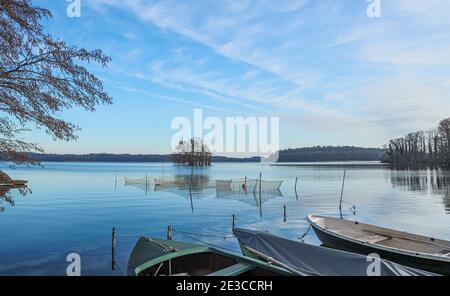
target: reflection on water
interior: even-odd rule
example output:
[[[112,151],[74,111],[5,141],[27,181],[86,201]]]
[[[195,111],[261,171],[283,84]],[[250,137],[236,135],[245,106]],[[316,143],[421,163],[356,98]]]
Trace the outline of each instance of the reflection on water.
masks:
[[[25,196],[29,193],[31,193],[31,190],[26,187],[28,186],[17,186],[13,187],[9,186],[0,186],[0,213],[4,211],[5,211],[7,205],[12,206],[16,205],[15,204],[14,197],[11,191],[14,190],[18,191],[20,196]]]
[[[214,186],[210,179],[208,175],[183,175],[178,174],[168,177],[148,178],[142,178],[142,183],[125,183],[125,186],[130,186],[138,188],[148,193],[150,191],[154,191],[156,192],[161,191],[182,192],[188,190],[198,193],[206,189],[211,188]]]
[[[393,187],[398,187],[413,192],[419,192],[437,195],[441,196],[444,205],[447,212],[450,213],[450,175],[448,171],[436,170],[429,170],[423,171],[397,170],[392,170],[391,175],[391,182]]]
[[[117,263],[121,270],[126,270],[129,254],[140,235],[166,237],[168,225],[172,225],[175,230],[206,235],[196,237],[203,241],[218,246],[239,251],[239,243],[234,239],[222,239],[230,234],[234,220],[237,227],[264,229],[293,240],[305,233],[309,226],[305,218],[309,214],[323,214],[339,217],[339,204],[342,181],[343,168],[347,169],[342,209],[344,216],[364,222],[450,240],[450,215],[448,197],[445,193],[449,181],[444,172],[420,171],[415,173],[394,171],[376,164],[346,166],[341,164],[323,166],[319,165],[275,166],[257,163],[219,163],[207,168],[195,168],[190,187],[192,170],[187,167],[156,163],[44,163],[42,167],[30,168],[19,168],[7,172],[17,178],[29,180],[28,186],[33,190],[32,198],[22,198],[19,190],[11,190],[9,199],[2,198],[2,205],[7,208],[0,216],[0,274],[40,275],[65,275],[67,254],[78,253],[82,257],[82,275],[117,275],[117,271],[111,271],[111,231],[114,226],[117,231]],[[156,189],[154,177],[150,186],[143,184],[124,186],[125,177],[137,180],[145,176],[163,176],[165,180],[180,181]],[[261,172],[263,180],[283,180],[282,184],[278,191],[267,191],[255,194],[252,181],[259,178]],[[248,180],[248,192],[228,190],[216,186],[216,180]],[[317,238],[310,230],[303,239],[308,243],[320,244]],[[174,239],[190,242],[196,242],[178,235],[175,231]],[[357,213],[352,213],[352,206],[356,205]],[[286,222],[284,218],[284,208],[286,208]],[[447,198],[443,206],[443,195]],[[11,200],[15,207],[9,207]]]
[[[263,204],[276,197],[284,196],[279,188],[262,190],[261,194],[253,189],[253,185],[248,187],[252,190],[247,190],[246,187],[237,186],[239,182],[231,186],[229,184],[225,185],[217,182],[224,182],[224,180],[216,180],[211,178],[207,175],[178,175],[166,179],[158,178],[154,180],[146,180],[145,183],[125,183],[125,186],[130,186],[144,191],[146,195],[151,191],[158,192],[167,192],[183,198],[190,199],[192,212],[194,209],[194,198],[200,199],[202,195],[212,195],[213,191],[217,199],[232,200],[242,202],[257,208],[261,208]],[[298,200],[298,195],[296,191],[296,197]]]
[[[251,191],[246,193],[223,189],[216,189],[216,197],[220,199],[226,199],[239,201],[250,205],[256,207],[261,207],[265,203],[269,201],[274,198],[284,196],[280,190],[276,190],[260,193]]]

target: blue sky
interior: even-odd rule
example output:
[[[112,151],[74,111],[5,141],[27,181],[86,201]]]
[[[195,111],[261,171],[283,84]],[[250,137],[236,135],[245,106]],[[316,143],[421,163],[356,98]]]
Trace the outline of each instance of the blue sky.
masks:
[[[63,0],[33,0],[34,4],[51,9],[54,18],[45,22],[45,29],[54,36],[81,47],[92,49],[99,48],[114,59],[106,70],[90,65],[91,70],[103,80],[107,91],[115,98],[112,106],[100,106],[95,114],[73,109],[60,115],[80,126],[79,140],[75,142],[55,142],[42,131],[33,131],[29,136],[51,153],[79,153],[100,152],[123,153],[170,153],[170,140],[175,131],[169,126],[175,116],[192,116],[194,108],[202,108],[205,116],[280,116],[280,146],[284,148],[318,145],[350,145],[380,147],[388,140],[414,130],[433,128],[441,118],[450,117],[450,0],[382,0],[382,18],[369,18],[366,13],[368,2],[364,0],[345,0],[239,1],[227,0],[207,1],[81,0],[81,18],[66,17],[67,2]]]

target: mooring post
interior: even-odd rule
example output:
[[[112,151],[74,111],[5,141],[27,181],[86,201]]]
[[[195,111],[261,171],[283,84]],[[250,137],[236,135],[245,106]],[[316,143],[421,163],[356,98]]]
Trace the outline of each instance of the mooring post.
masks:
[[[115,269],[116,261],[115,262],[116,245],[116,231],[114,226],[112,229],[112,271],[116,270]]]
[[[341,192],[340,199],[339,208],[341,220],[343,218],[342,211],[342,207],[343,195],[345,182],[346,176],[346,170],[344,170],[344,174],[343,176]]]
[[[287,222],[287,214],[286,205],[283,206],[284,212],[284,222]]]
[[[261,193],[262,179],[262,172],[260,172],[259,185],[259,191],[261,197]]]
[[[145,182],[145,191],[147,195],[148,187],[148,175],[145,176],[146,180],[145,178],[146,181]]]
[[[296,177],[294,189],[296,193],[297,191],[297,189],[298,177]]]
[[[236,216],[234,213],[232,216],[232,229],[236,228],[235,227]]]
[[[259,195],[260,211],[260,215],[262,219],[262,191],[261,193],[262,186],[261,188],[262,184],[262,172],[260,172],[259,190]]]
[[[193,185],[193,178],[194,170],[194,166],[192,166],[191,171],[190,179],[190,183],[189,188],[191,192]]]
[[[172,240],[172,231],[173,233],[172,225],[169,225],[167,229],[167,240]]]
[[[244,184],[243,188],[245,193],[247,193],[247,176],[245,176],[244,180]]]

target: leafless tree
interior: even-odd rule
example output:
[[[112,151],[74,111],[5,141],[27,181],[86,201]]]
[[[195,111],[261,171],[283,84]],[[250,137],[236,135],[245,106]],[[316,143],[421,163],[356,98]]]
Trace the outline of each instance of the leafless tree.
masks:
[[[96,105],[112,103],[112,99],[104,89],[102,81],[86,69],[82,64],[91,63],[97,63],[104,67],[110,62],[110,58],[97,49],[92,51],[72,46],[45,33],[40,21],[53,17],[48,9],[33,6],[30,0],[0,0],[0,161],[15,163],[31,163],[27,156],[29,152],[41,152],[42,150],[37,143],[32,143],[23,139],[23,132],[27,131],[26,126],[32,124],[43,129],[56,140],[70,141],[76,139],[77,126],[59,117],[61,111],[75,107],[80,107],[90,111],[95,111]]]
[[[392,140],[386,145],[386,161],[393,164],[398,167],[415,169],[426,166],[433,166],[450,167],[450,118],[441,121],[436,129],[430,130],[426,133],[421,131],[408,134],[404,138],[400,138]]]
[[[197,138],[193,138],[187,141],[182,141],[177,145],[176,150],[172,155],[172,159],[175,163],[192,166],[207,166],[211,165],[212,155],[208,147],[204,144],[202,140]]]

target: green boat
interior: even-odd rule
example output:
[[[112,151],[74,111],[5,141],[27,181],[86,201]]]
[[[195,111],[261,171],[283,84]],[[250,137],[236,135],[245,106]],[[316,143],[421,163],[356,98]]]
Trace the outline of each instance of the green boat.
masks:
[[[296,274],[271,262],[266,262],[252,258],[234,254],[217,249],[212,247],[156,238],[140,237],[131,253],[128,264],[128,275],[133,276],[292,276]]]

